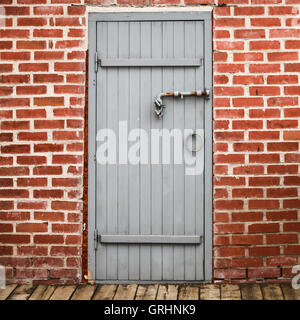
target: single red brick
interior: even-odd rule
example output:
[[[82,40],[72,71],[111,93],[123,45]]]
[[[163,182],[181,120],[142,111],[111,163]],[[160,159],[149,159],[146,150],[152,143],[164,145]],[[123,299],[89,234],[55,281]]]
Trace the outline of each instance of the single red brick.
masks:
[[[269,200],[263,199],[265,200],[249,200],[249,205],[248,203],[249,209],[272,209],[279,208],[279,201],[277,200]]]
[[[46,110],[44,109],[33,109],[35,110],[29,109],[17,109],[16,112],[17,118],[45,118],[46,116]]]
[[[64,243],[64,236],[62,235],[35,235],[34,238],[34,243],[39,244],[60,244]]]
[[[17,208],[20,209],[28,209],[26,210],[33,209],[46,209],[47,205],[47,202],[45,201],[19,201],[17,204]]]
[[[22,95],[34,95],[45,94],[47,91],[47,87],[45,86],[18,86],[16,89],[17,94]]]
[[[62,190],[54,189],[48,190],[43,189],[39,190],[34,190],[33,193],[34,198],[62,198],[64,193],[64,191]]]
[[[17,184],[19,187],[30,186],[47,186],[47,178],[18,178],[17,180]]]
[[[250,41],[250,42],[249,46],[250,50],[273,50],[280,49],[280,42],[278,41],[264,40],[266,41]]]
[[[19,39],[24,38],[29,38],[29,30],[15,29],[9,29],[5,28],[0,30],[0,38],[15,38]]]
[[[276,142],[271,143],[268,143],[267,145],[268,151],[296,151],[299,149],[298,144],[298,142]]]
[[[22,243],[20,244],[30,243],[30,235],[26,235],[8,234],[0,234],[0,243],[9,244],[17,244]]]
[[[18,140],[23,141],[38,141],[47,140],[47,132],[21,132],[19,133],[18,134]]]
[[[240,62],[241,61],[263,61],[263,53],[259,52],[245,52],[241,53],[234,53],[233,56],[233,60],[236,61]]]
[[[300,161],[300,155],[299,153],[293,154],[295,153],[288,153],[290,154],[285,154],[285,162],[294,163],[299,163]]]
[[[81,209],[79,203],[75,202],[67,201],[52,201],[52,206],[51,206],[53,210],[70,210],[72,211]]]
[[[284,71],[287,72],[300,72],[300,63],[288,63],[284,65]]]
[[[47,232],[48,230],[48,224],[46,223],[20,223],[16,225],[16,232],[28,232],[32,233],[39,232]]]
[[[45,268],[50,267],[63,267],[64,265],[64,261],[62,258],[44,257],[35,258],[37,257],[33,258],[33,266],[36,267],[41,267]]]
[[[263,242],[263,236],[261,235],[232,235],[232,244],[235,245],[255,245],[262,244]]]
[[[214,157],[214,161],[217,163],[244,163],[245,161],[245,156],[242,154],[216,154]]]
[[[64,128],[64,120],[35,120],[34,123],[34,128],[37,129],[60,129]]]
[[[46,164],[47,162],[47,161],[46,157],[42,156],[18,156],[17,159],[17,163],[20,164],[26,164],[30,165],[35,164]]]
[[[215,68],[216,72],[223,73],[233,73],[244,72],[244,65],[242,64],[217,64]],[[242,95],[243,92],[240,92],[242,93],[238,95]],[[238,88],[242,89],[243,88],[237,87]],[[235,89],[234,87],[233,89]]]
[[[29,220],[30,218],[30,212],[23,212],[25,211],[17,212],[8,212],[2,211],[0,216],[0,220],[5,221],[22,221]],[[1,200],[0,205],[1,210],[9,210],[13,209],[13,201],[2,201]]]
[[[218,132],[215,132],[215,140],[236,141],[240,141],[244,139],[244,132],[240,131],[230,132],[225,132],[219,131],[221,132],[216,131]]]
[[[12,83],[16,84],[23,83],[28,83],[30,80],[30,76],[28,75],[2,75],[1,78],[1,82],[4,83]]]
[[[233,120],[232,123],[232,128],[235,129],[246,129],[244,130],[251,129],[262,129],[262,124],[263,126],[262,120]]]
[[[248,39],[261,38],[265,38],[265,30],[263,29],[242,29],[238,30],[235,30],[234,33],[234,37],[237,39]]]
[[[37,212],[37,210],[34,214],[34,218],[35,220],[50,221],[64,221],[64,213],[62,212]]]
[[[239,222],[256,221],[262,221],[263,217],[263,213],[261,212],[257,212],[253,211],[255,212],[232,212],[231,216],[233,222]]]
[[[267,220],[275,221],[288,220],[297,220],[297,211],[291,211],[285,210],[287,211],[271,211],[266,213]]]
[[[280,72],[280,64],[250,64],[249,69],[250,73],[273,73]]]
[[[35,18],[29,17],[31,18],[18,18],[17,21],[17,25],[20,26],[45,26],[47,23],[47,19],[45,18]]]
[[[293,6],[270,6],[269,9],[269,14],[272,15],[295,15],[299,14],[299,9]]]
[[[19,71],[22,72],[31,72],[29,71],[38,72],[47,72],[48,70],[48,63],[20,63],[19,66]]]
[[[267,77],[267,83],[270,84],[294,84],[298,83],[298,76],[296,75],[271,75]]]
[[[33,174],[36,175],[58,175],[62,174],[62,167],[60,166],[37,166],[33,168]]]
[[[242,41],[216,41],[215,44],[215,49],[218,50],[230,51],[235,50],[244,50],[244,42]]]
[[[270,174],[294,174],[298,172],[298,166],[296,165],[269,165],[267,168],[267,173]],[[287,179],[290,177],[285,177],[283,178]],[[284,180],[287,181],[289,180]]]
[[[243,200],[217,200],[214,202],[214,206],[216,210],[234,210],[243,209],[244,204]]]
[[[272,52],[267,54],[269,62],[270,61],[283,61],[294,60],[298,60],[298,52]]]
[[[300,200],[296,199],[292,199],[290,200],[284,200],[283,203],[283,208],[300,208]]]
[[[64,106],[64,97],[40,97],[38,98],[34,98],[34,105],[41,106]]]
[[[280,256],[282,257],[267,257],[266,261],[266,265],[269,266],[276,266],[281,267],[285,265],[292,265],[292,266],[297,264],[297,258],[295,257],[286,257]]]
[[[296,120],[268,120],[267,123],[267,127],[268,129],[287,128],[297,128],[298,126],[298,121]]]
[[[278,18],[250,18],[251,26],[258,27],[274,27],[281,26],[281,20]],[[273,31],[271,28],[270,32]]]
[[[232,190],[232,197],[235,198],[252,198],[263,197],[263,189],[259,188],[238,188]]]
[[[39,37],[46,38],[44,37],[55,38],[62,38],[63,34],[63,30],[61,29],[34,29],[33,32],[33,36],[35,37]]]
[[[262,166],[239,166],[241,167],[237,167],[233,168],[233,173],[237,175],[248,175],[259,174],[263,174],[264,172],[264,167]]]
[[[280,269],[278,268],[261,268],[259,269],[249,269],[248,272],[248,277],[253,278],[276,278],[280,276]]]
[[[267,244],[276,244],[281,243],[279,244],[288,243],[298,243],[298,235],[296,234],[288,233],[286,234],[267,234],[266,237]]]
[[[14,145],[10,145],[2,146],[1,148],[1,152],[4,153],[13,153],[11,154],[20,153],[29,153],[30,151],[30,145],[21,144],[17,145],[16,144]]]
[[[215,256],[220,257],[234,257],[245,256],[245,248],[241,247],[220,247],[215,249]]]
[[[244,177],[230,177],[226,176],[228,177],[215,177],[214,180],[214,185],[217,186],[241,186],[245,185],[245,181],[246,181]]]
[[[298,105],[298,97],[273,97],[275,98],[270,98],[267,100],[268,106],[294,106]]]

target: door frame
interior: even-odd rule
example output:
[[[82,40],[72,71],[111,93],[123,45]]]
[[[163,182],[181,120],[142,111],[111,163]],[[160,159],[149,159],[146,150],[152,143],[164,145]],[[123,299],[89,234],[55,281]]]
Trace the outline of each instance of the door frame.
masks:
[[[155,21],[180,20],[184,21],[191,20],[202,20],[204,24],[205,47],[204,50],[204,74],[205,88],[210,90],[210,98],[205,100],[204,106],[205,110],[204,124],[205,140],[204,165],[204,184],[205,188],[204,203],[204,232],[203,236],[204,242],[204,280],[195,282],[211,282],[212,278],[212,199],[212,163],[213,159],[212,154],[212,103],[213,99],[212,84],[212,16],[211,9],[198,11],[191,8],[190,11],[184,10],[181,11],[177,10],[172,11],[172,8],[167,8],[171,11],[162,10],[160,13],[156,10],[151,11],[141,9],[139,10],[119,12],[110,11],[93,13],[88,13],[88,51],[89,55],[88,59],[89,63],[88,70],[89,77],[88,82],[88,269],[91,271],[93,280],[96,274],[96,256],[94,246],[94,232],[96,228],[96,160],[96,125],[97,79],[95,70],[96,40],[97,42],[96,26],[97,22],[104,21]],[[167,283],[192,282],[190,281],[125,281],[123,280],[116,283],[141,283],[160,282]],[[105,281],[111,283],[112,281]]]

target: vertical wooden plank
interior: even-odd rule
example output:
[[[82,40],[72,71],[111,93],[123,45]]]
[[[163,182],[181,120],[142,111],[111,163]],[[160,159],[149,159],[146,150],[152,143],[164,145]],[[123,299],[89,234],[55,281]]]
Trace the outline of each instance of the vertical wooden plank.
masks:
[[[140,164],[131,164],[129,167],[129,211],[129,234],[140,234]],[[129,73],[130,77],[129,81],[130,85],[129,90],[129,107],[130,105],[129,114],[128,130],[135,129],[140,127],[140,68],[130,68]],[[129,46],[130,58],[139,58],[140,54],[140,22],[130,22],[129,33],[130,33],[129,40]],[[139,255],[140,245],[136,244],[129,245],[129,280],[136,280],[140,278],[140,274]],[[138,142],[135,141],[133,142],[129,142],[129,149]]]
[[[38,285],[31,295],[28,300],[49,300],[49,299],[53,293],[55,289],[55,286],[45,285]]]
[[[274,284],[262,284],[261,286],[264,300],[283,300],[283,296],[282,291],[280,285]]]
[[[157,235],[162,234],[162,172],[161,165],[157,164],[152,164],[151,181],[151,218],[152,234]],[[152,23],[152,28],[151,32],[152,40],[151,44],[152,50],[152,59],[158,59],[162,58],[161,52],[162,44],[162,22],[156,21]],[[152,245],[152,259],[151,264],[152,280],[162,280],[162,245]],[[161,68],[152,68],[152,77],[151,81],[152,93],[153,99],[162,91],[162,72]],[[156,117],[152,117],[152,129],[162,129],[162,121]],[[158,160],[161,164],[161,144],[160,147],[160,155]],[[151,148],[158,147],[152,142]],[[151,152],[152,156],[153,152]]]
[[[137,285],[133,284],[129,284],[131,285],[119,285],[116,293],[113,299],[114,300],[134,300],[135,295],[137,290]]]
[[[191,235],[195,234],[195,201],[196,197],[195,190],[195,176],[185,175],[185,188],[184,192],[185,196],[185,235]],[[185,246],[185,280],[195,280],[196,276],[196,268],[195,251],[198,246],[194,245]],[[195,23],[192,21],[185,21],[185,58],[193,58],[195,55]],[[185,129],[195,130],[195,97],[189,97],[184,99],[185,119]],[[195,84],[195,72],[194,68],[185,68],[185,91],[194,90]],[[186,155],[188,156],[192,156],[191,152],[187,151],[185,147]]]
[[[173,191],[174,186],[173,171],[173,153],[174,149],[172,143],[172,139],[170,136],[170,132],[174,127],[174,98],[165,98],[164,102],[166,105],[166,109],[165,114],[161,121],[163,126],[162,141],[162,151],[163,155],[162,172],[162,188],[163,192],[162,199],[162,222],[163,234],[170,235],[174,234],[173,231]],[[162,34],[163,38],[162,45],[162,51],[163,59],[168,59],[173,58],[174,54],[173,35],[173,22],[162,22]],[[163,280],[174,280],[173,255],[173,245],[162,245],[162,253],[163,265],[162,276]],[[162,68],[162,91],[167,92],[174,91],[174,75],[173,68]]]
[[[107,218],[108,228],[107,230],[109,234],[118,234],[118,191],[118,169],[117,164],[107,164]],[[118,84],[118,68],[108,68],[107,81],[107,122],[108,128],[112,130],[116,134],[118,134],[118,93],[119,89]],[[107,278],[114,280],[118,278],[118,267],[117,263],[118,259],[118,251],[117,245],[112,244],[107,246]],[[113,59],[118,57],[118,22],[108,22],[108,57]]]
[[[177,285],[159,285],[159,287],[156,299],[159,300],[177,300],[179,286]]]
[[[104,234],[107,233],[107,165],[97,164],[96,171],[97,175],[96,200],[97,198],[96,209],[96,225],[100,234]],[[97,75],[97,98],[96,111],[97,125],[96,132],[101,129],[107,128],[107,69],[103,68],[99,68]],[[99,242],[96,254],[96,279],[107,279],[107,249],[106,245],[102,245]],[[100,53],[101,57],[107,58],[107,22],[97,22],[97,51]],[[103,143],[98,141],[97,146]]]
[[[10,285],[5,285],[7,286],[3,289],[0,289],[0,300],[6,300],[9,296],[15,289],[17,286],[17,284],[8,284]]]
[[[128,204],[129,195],[128,185],[129,177],[128,160],[126,156],[126,159],[120,159],[120,164],[118,167],[118,178],[119,176],[118,185],[118,234],[129,234],[129,202]],[[118,103],[119,121],[124,121],[124,127],[128,125],[129,103],[129,68],[119,68],[119,86],[118,88],[119,92],[118,96],[119,98]],[[129,252],[128,245],[118,245],[118,278],[126,280],[129,276]],[[129,22],[119,22],[119,58],[129,58]],[[119,140],[119,147],[122,148],[122,154],[128,152],[127,144],[120,144]]]
[[[27,300],[35,288],[35,287],[31,286],[33,285],[27,284],[29,285],[25,284],[17,287],[13,292],[7,299],[8,300]]]
[[[240,289],[238,285],[227,284],[223,284],[222,286],[221,284],[221,300],[241,300],[241,294]]]
[[[289,284],[282,284],[281,286],[283,293],[285,301],[286,300],[300,300],[300,290],[298,289],[293,289],[291,285]]]
[[[185,177],[185,170],[183,162],[184,158],[182,159],[181,163],[174,165],[174,234],[180,235],[184,235],[185,231],[185,219],[184,217],[185,213],[184,209],[185,203],[184,189]],[[183,59],[184,57],[184,21],[177,21],[174,25],[174,32],[173,36],[174,46],[174,58]],[[174,280],[183,280],[184,278],[185,267],[184,256],[184,245],[176,245],[174,248]],[[184,130],[184,110],[183,101],[180,99],[174,99],[174,127],[181,131],[183,138]],[[181,91],[184,87],[184,68],[180,67],[176,67],[174,70],[174,90]],[[182,141],[182,147],[181,151],[183,157],[184,150],[184,145]]]
[[[155,285],[139,285],[137,291],[135,298],[135,300],[155,300],[158,289],[158,285],[157,284]]]
[[[211,284],[205,284],[200,286],[200,300],[220,300],[221,296],[220,286],[219,285]]]
[[[141,198],[140,205],[140,215],[141,234],[147,235],[151,234],[151,169],[150,158],[151,154],[148,147],[148,164],[141,164],[140,171],[140,194]],[[153,98],[151,94],[151,88],[149,85],[151,82],[151,68],[141,68],[140,72],[140,122],[142,130],[145,130],[150,138],[151,128],[151,121],[154,116],[153,109]],[[140,256],[140,280],[147,280],[151,279],[151,246],[145,244],[141,245]],[[147,58],[151,58],[151,22],[143,22],[141,25],[141,59]],[[150,143],[149,138],[147,143]]]
[[[102,286],[98,286],[92,298],[92,300],[112,300],[115,295],[116,291],[118,286],[116,285],[100,285]]]
[[[198,300],[199,298],[199,286],[191,285],[182,285],[184,286],[180,286],[179,291],[178,300]]]
[[[57,286],[55,290],[49,300],[69,300],[71,297],[73,293],[76,289],[76,285],[66,285],[64,286]]]
[[[200,174],[195,176],[195,224],[196,228],[195,232],[199,235],[204,235],[204,171]],[[199,97],[195,99],[195,129],[202,137],[202,141],[197,140],[195,141],[196,149],[200,148],[198,144],[203,143],[201,150],[195,153],[196,161],[201,165],[201,169],[204,168],[204,138],[205,138],[203,129],[204,127],[204,97]],[[195,21],[195,57],[200,58],[204,56],[203,48],[204,36],[203,25],[203,21]],[[202,242],[201,244],[195,247],[195,251],[196,259],[195,263],[196,267],[196,276],[195,274],[197,280],[203,280],[204,278],[203,262],[204,258],[204,246]],[[204,90],[204,75],[203,66],[195,69],[195,90]]]
[[[240,287],[242,296],[242,300],[262,300],[263,298],[260,286],[259,284],[241,284]]]

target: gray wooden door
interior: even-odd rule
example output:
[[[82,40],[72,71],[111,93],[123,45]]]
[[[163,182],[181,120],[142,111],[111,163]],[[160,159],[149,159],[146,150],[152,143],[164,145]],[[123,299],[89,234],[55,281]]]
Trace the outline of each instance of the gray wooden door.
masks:
[[[210,152],[209,145],[210,138],[205,131],[206,112],[210,113],[208,100],[203,97],[165,97],[162,102],[166,105],[163,119],[158,118],[154,111],[154,100],[159,93],[164,92],[204,90],[211,86],[205,76],[205,64],[210,58],[207,54],[207,46],[205,34],[205,23],[203,19],[180,20],[169,17],[142,18],[138,15],[134,18],[128,14],[97,21],[95,33],[96,43],[95,49],[99,60],[96,64],[94,114],[95,132],[99,134],[99,130],[107,128],[116,134],[116,163],[103,164],[96,162],[94,169],[94,216],[88,219],[95,219],[96,241],[94,258],[95,278],[101,281],[194,281],[205,280],[205,259],[210,259],[210,253],[205,253],[205,242],[210,240],[210,236],[205,235],[205,197],[210,197],[210,165],[205,163],[205,153]],[[174,128],[182,130],[189,129],[193,132],[199,132],[198,136],[183,137],[181,144],[182,153],[189,157],[197,157],[203,166],[208,165],[203,171],[195,175],[187,175],[187,163],[174,163],[175,147],[171,138],[170,162],[163,162],[164,136]],[[119,140],[120,124],[127,126],[128,135],[132,129],[142,129],[148,136],[147,162],[134,163],[118,159],[122,148],[130,149],[135,142],[128,142],[127,146]],[[159,161],[154,164],[150,154],[158,144],[151,139],[152,129],[168,129],[169,131],[162,130],[162,137],[159,143]],[[95,141],[95,133],[93,139],[96,153],[103,141]],[[193,147],[200,148],[198,152],[190,151]]]

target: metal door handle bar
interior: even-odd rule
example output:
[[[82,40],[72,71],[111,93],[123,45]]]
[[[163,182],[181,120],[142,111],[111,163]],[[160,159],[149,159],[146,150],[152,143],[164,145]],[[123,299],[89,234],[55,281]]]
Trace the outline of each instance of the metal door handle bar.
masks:
[[[155,112],[158,118],[160,119],[162,118],[164,113],[163,108],[165,108],[165,106],[162,101],[162,98],[165,97],[179,97],[182,99],[186,96],[204,96],[208,97],[210,93],[210,91],[206,89],[202,91],[184,91],[164,92],[157,95],[154,102],[155,108]]]

